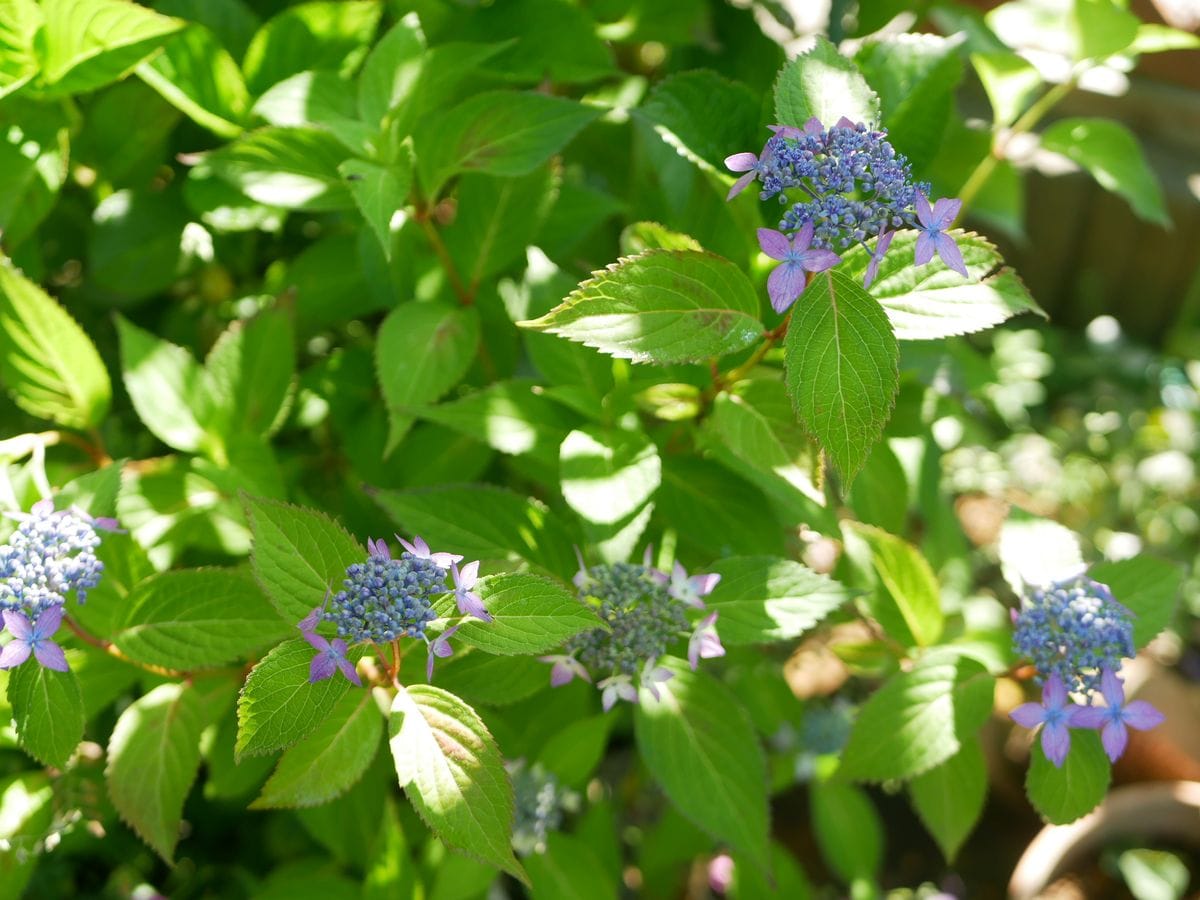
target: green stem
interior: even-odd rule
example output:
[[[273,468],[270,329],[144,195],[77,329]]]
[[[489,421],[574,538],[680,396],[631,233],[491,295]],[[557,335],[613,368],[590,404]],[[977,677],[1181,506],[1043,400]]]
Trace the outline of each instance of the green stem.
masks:
[[[790,319],[790,312],[776,328],[764,333],[762,342],[745,362],[726,373],[715,372],[713,382],[702,396],[702,403],[706,405],[720,392],[727,387],[736,383],[744,378],[760,363],[776,342],[786,334]]]
[[[994,172],[999,163],[1005,158],[1005,149],[1014,136],[1028,132],[1056,105],[1075,88],[1078,76],[1073,74],[1070,78],[1048,90],[1017,119],[1009,130],[1003,141],[997,138],[990,152],[977,165],[959,191],[959,198],[964,209],[968,208]]]

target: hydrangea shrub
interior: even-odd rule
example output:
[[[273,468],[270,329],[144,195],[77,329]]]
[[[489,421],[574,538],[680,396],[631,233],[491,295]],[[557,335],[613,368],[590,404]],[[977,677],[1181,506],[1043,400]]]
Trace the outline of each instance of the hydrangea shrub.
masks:
[[[900,789],[950,861],[973,830],[987,796],[981,735],[1003,678],[1042,695],[1003,713],[1038,735],[1026,784],[1031,804],[1048,822],[1069,822],[1098,805],[1131,735],[1163,721],[1150,704],[1126,699],[1121,667],[1170,622],[1180,573],[1146,555],[1091,567],[1066,529],[1012,518],[994,554],[1011,577],[1005,586],[970,554],[942,484],[933,417],[972,415],[941,369],[913,364],[902,348],[931,348],[1041,310],[990,240],[963,227],[1002,158],[986,149],[966,176],[948,173],[961,135],[952,92],[968,62],[979,70],[999,124],[1031,130],[1046,110],[1013,101],[1001,52],[975,33],[872,38],[853,58],[824,38],[788,61],[743,9],[719,9],[750,47],[738,67],[657,72],[651,51],[687,41],[654,16],[620,18],[555,0],[494,4],[343,2],[253,5],[12,0],[0,40],[0,114],[13,203],[0,203],[0,377],[12,400],[0,495],[11,532],[0,548],[0,829],[0,894],[42,884],[58,853],[108,834],[135,835],[166,864],[205,853],[210,808],[277,825],[269,855],[211,889],[225,897],[304,888],[325,896],[617,896],[619,883],[668,897],[692,864],[723,894],[803,896],[805,866],[772,836],[772,802],[805,783],[818,846],[831,877],[866,892],[879,876],[884,836],[867,785]],[[1116,6],[1079,1],[1075,68],[1175,45]],[[805,695],[784,677],[788,656],[819,645],[839,661],[839,684]],[[117,872],[167,889],[171,870],[143,860]],[[1061,144],[1099,170],[1101,147]]]

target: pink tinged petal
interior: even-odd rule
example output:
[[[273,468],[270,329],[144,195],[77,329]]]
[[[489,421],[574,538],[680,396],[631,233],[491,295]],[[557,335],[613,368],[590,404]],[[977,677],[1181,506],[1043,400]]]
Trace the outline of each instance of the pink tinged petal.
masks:
[[[55,512],[53,499],[48,498],[37,501],[31,508],[31,514],[38,517],[47,517]]]
[[[735,172],[750,172],[758,162],[758,158],[756,154],[749,152],[741,152],[725,157],[724,164],[728,170]]]
[[[933,257],[935,250],[935,242],[932,236],[927,232],[921,231],[918,236],[915,247],[914,262],[915,265],[923,265],[928,263]]]
[[[932,226],[934,222],[934,218],[927,199],[923,193],[917,192],[915,199],[915,207],[918,219],[921,225],[928,227]]]
[[[809,118],[806,122],[803,128],[804,133],[810,135],[820,134],[824,129],[823,125],[819,119],[815,116]]]
[[[618,698],[615,686],[609,686],[603,689],[602,696],[602,708],[605,712],[610,711],[615,704]]]
[[[18,640],[27,641],[31,640],[33,635],[33,627],[27,618],[22,614],[14,610],[5,609],[2,614],[3,619],[6,627]]]
[[[391,554],[386,542],[382,539],[374,540],[369,537],[367,543],[369,554],[372,557],[387,559],[391,559]]]
[[[653,559],[653,545],[651,544],[645,548],[642,561],[643,567],[649,570],[654,570]]]
[[[739,194],[755,180],[757,172],[751,171],[740,177],[733,183],[726,197],[727,201],[731,200]]]
[[[1070,715],[1069,724],[1075,727],[1090,729],[1099,729],[1110,719],[1109,709],[1102,707],[1080,707]]]
[[[810,247],[814,234],[814,223],[808,220],[794,236],[792,243],[792,248],[796,251],[805,251]]]
[[[784,260],[787,256],[791,249],[791,244],[783,233],[772,229],[760,228],[756,232],[759,245],[763,253],[776,260]]]
[[[701,635],[699,644],[700,646],[700,658],[705,659],[721,657],[725,655],[726,651],[717,634],[713,631],[708,631]]]
[[[429,559],[442,569],[448,569],[454,564],[461,561],[463,557],[462,555],[454,554],[447,552],[439,552],[430,554]]]
[[[1136,700],[1124,706],[1122,713],[1122,719],[1127,726],[1140,730],[1148,730],[1156,727],[1165,721],[1165,715],[1146,701]]]
[[[577,589],[582,589],[585,585],[591,581],[591,577],[588,573],[586,564],[578,546],[574,546],[574,551],[579,565],[579,569],[573,577],[572,581]]]
[[[311,661],[309,681],[313,683],[326,679],[332,676],[337,666],[334,660],[327,650],[316,655]]]
[[[1128,732],[1124,723],[1120,722],[1109,721],[1103,728],[1101,732],[1102,744],[1110,761],[1116,762],[1125,751],[1128,741]]]
[[[1043,725],[1041,740],[1043,750],[1047,758],[1057,767],[1061,767],[1069,751],[1070,745],[1070,736],[1069,729],[1064,725],[1060,724],[1052,725]]]
[[[691,577],[689,582],[692,588],[698,596],[703,597],[709,595],[715,588],[722,577],[718,574],[700,574]],[[715,619],[716,613],[709,617]]]
[[[34,653],[38,662],[44,667],[62,672],[68,671],[69,667],[62,649],[55,642],[48,640],[39,640],[34,646]]]
[[[1053,674],[1046,681],[1043,690],[1043,704],[1047,710],[1063,708],[1067,701],[1067,692],[1061,679],[1057,674]]]
[[[933,225],[940,230],[948,229],[957,216],[962,205],[961,200],[944,198],[935,202],[932,212]]]
[[[395,536],[405,550],[414,556],[421,558],[430,558],[430,549],[427,543],[419,536],[414,536],[412,544],[397,534]]]
[[[1111,668],[1105,667],[1101,677],[1101,693],[1109,707],[1119,707],[1124,705],[1125,695],[1123,684],[1121,680]]]
[[[14,640],[5,646],[0,652],[0,669],[9,669],[24,663],[29,657],[31,653],[31,647],[29,643],[19,640]]]
[[[552,687],[560,687],[572,681],[576,674],[574,669],[566,662],[562,660],[554,661],[550,680]]]
[[[840,257],[832,251],[823,249],[803,251],[799,257],[800,265],[809,272],[815,273],[827,270],[840,262]]]
[[[953,238],[946,234],[940,232],[932,237],[939,256],[945,265],[965,277],[970,277],[960,252]]]
[[[834,127],[856,129],[856,123],[850,120],[845,116],[841,116]]]
[[[1043,719],[1045,709],[1039,704],[1029,702],[1021,705],[1011,711],[1009,715],[1015,721],[1023,727],[1032,729],[1038,725]]]
[[[789,262],[780,265],[774,269],[768,278],[767,286],[771,304],[776,313],[782,314],[793,304],[804,291],[807,281],[807,274],[801,266]]]

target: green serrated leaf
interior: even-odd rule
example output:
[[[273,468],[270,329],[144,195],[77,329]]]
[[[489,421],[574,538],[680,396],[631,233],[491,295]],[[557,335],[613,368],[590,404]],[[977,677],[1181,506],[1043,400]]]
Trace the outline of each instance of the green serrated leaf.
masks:
[[[307,642],[296,638],[276,647],[251,670],[238,701],[238,735],[235,751],[236,756],[265,754],[292,746],[316,730],[352,686],[339,672],[333,677],[314,683],[309,682],[310,667],[315,651]]]
[[[883,860],[884,840],[884,827],[880,816],[869,797],[863,790],[852,785],[818,781],[811,786],[811,816],[816,837],[822,856],[841,880],[849,884],[865,880],[872,880],[877,876]]]
[[[221,335],[211,349],[205,363],[219,415],[215,427],[230,440],[245,434],[267,436],[275,432],[282,423],[292,391],[296,358],[291,318],[280,310],[261,313],[252,319],[234,321]]]
[[[557,466],[559,445],[578,418],[545,395],[540,386],[525,378],[493,383],[487,387],[450,402],[420,410],[419,417],[453,429],[501,452],[512,455],[528,455],[550,466]]]
[[[124,620],[113,635],[113,642],[125,655],[139,662],[179,669],[217,666],[243,658],[254,650],[287,636],[291,626],[283,622],[250,576],[233,570],[211,569],[166,571],[141,581],[127,597]]]
[[[622,231],[619,239],[620,255],[625,256],[633,256],[652,249],[703,251],[701,244],[689,235],[668,228],[660,223],[649,221],[639,221],[626,226]]]
[[[761,336],[764,330],[758,319],[759,299],[753,286],[737,266],[717,255],[699,251],[651,250],[595,273],[557,307],[536,320],[519,322],[520,326],[557,335],[636,362],[664,364],[699,361],[732,353],[747,347]]]
[[[846,523],[845,527],[849,528],[869,545],[874,569],[886,594],[879,602],[893,604],[902,620],[904,628],[912,639],[919,646],[929,646],[935,643],[941,635],[944,624],[944,618],[941,607],[941,589],[933,570],[917,548],[902,539],[875,527],[854,523]]]
[[[672,679],[658,685],[659,700],[643,690],[634,714],[636,739],[643,761],[679,811],[710,834],[743,852],[760,868],[768,867],[769,841],[766,765],[750,720],[729,688],[702,672],[692,672],[685,663],[669,658],[659,661],[672,671]]]
[[[314,128],[268,126],[245,134],[208,155],[205,162],[209,170],[256,202],[273,207],[319,211],[353,209],[354,202],[337,168],[351,153],[332,133]]]
[[[576,570],[571,536],[559,519],[539,501],[521,496],[507,489],[486,485],[445,485],[406,491],[378,491],[374,498],[394,521],[411,534],[419,534],[436,549],[462,554],[469,559],[522,559],[559,576],[568,577]]]
[[[811,442],[797,422],[782,381],[774,379],[758,379],[741,383],[717,396],[705,426],[708,432],[742,464],[736,468],[742,472],[746,468],[767,477],[772,488],[797,494],[801,504],[824,506],[825,498],[817,483],[818,473]]]
[[[1005,266],[996,248],[987,240],[973,233],[956,230],[952,232],[971,278],[965,280],[936,258],[919,268],[911,265],[918,231],[897,231],[869,291],[884,309],[898,340],[929,340],[981,331],[999,324],[1016,315],[1028,312],[1047,318],[1014,271]],[[856,246],[842,255],[843,269],[856,282],[866,270],[870,254],[864,247]]]
[[[399,783],[422,818],[443,842],[469,855],[496,866],[525,882],[528,878],[513,854],[510,842],[514,818],[514,798],[498,747],[479,716],[459,698],[433,686],[415,686],[399,690],[394,700],[389,721],[389,741]]]
[[[797,639],[850,598],[851,592],[839,583],[794,561],[765,556],[724,558],[709,568],[722,578],[706,602],[708,608],[719,613],[717,628],[721,640],[727,644],[763,643]]]
[[[531,897],[535,900],[617,900],[617,887],[587,843],[580,838],[553,831],[547,836],[545,851],[529,855],[525,861],[531,885]]]
[[[106,776],[109,796],[121,817],[157,852],[170,864],[178,841],[184,802],[200,766],[200,738],[208,717],[204,708],[204,698],[196,686],[182,683],[162,684],[127,707],[116,723],[108,746]]]
[[[338,524],[323,513],[264,498],[246,497],[245,503],[253,540],[251,566],[257,580],[280,615],[288,622],[298,622],[322,602],[327,592],[340,586],[349,565],[363,562],[367,555],[361,545]]]
[[[757,96],[745,86],[728,80],[714,71],[692,70],[671,75],[657,84],[644,104],[637,109],[637,114],[647,120],[658,134],[682,156],[706,170],[728,177],[723,161],[732,152],[754,148],[760,142],[757,130],[759,102]]]
[[[559,168],[554,164],[540,167],[520,178],[504,178],[474,173],[463,176],[458,183],[456,193],[458,206],[455,220],[444,231],[446,246],[469,290],[474,294],[486,279],[507,267],[524,254],[528,246],[533,244],[558,194]]]
[[[187,453],[212,448],[214,440],[206,428],[213,415],[214,401],[209,376],[186,349],[159,338],[118,316],[116,320],[120,344],[121,364],[125,386],[139,418],[153,434],[169,446]]]
[[[167,40],[161,52],[139,65],[137,74],[165,99],[198,124],[223,138],[229,139],[239,135],[251,104],[250,96],[237,63],[212,32],[202,25],[193,23]]]
[[[586,125],[600,115],[601,110],[562,98],[536,93],[520,93],[508,91],[489,91],[475,95],[442,115],[431,117],[417,127],[414,137],[421,181],[427,195],[435,197],[449,177],[461,172],[475,171],[504,176],[526,175],[560,149]]]
[[[613,719],[609,716],[601,715],[576,720],[568,724],[549,739],[542,747],[536,760],[567,786],[578,789],[583,787],[603,757]]]
[[[1165,228],[1171,226],[1171,219],[1166,207],[1161,184],[1147,162],[1136,137],[1128,128],[1112,120],[1093,118],[1072,118],[1056,121],[1041,134],[1041,148],[1066,156],[1089,172],[1102,187],[1123,197],[1139,217]]]
[[[502,655],[530,655],[545,652],[557,647],[567,638],[584,631],[606,627],[591,609],[583,604],[559,582],[539,576],[526,574],[488,576],[479,580],[476,591],[496,621],[489,623],[467,617],[456,633],[456,639],[490,653]],[[453,604],[443,602],[439,607],[453,609]]]
[[[592,429],[571,431],[563,441],[559,450],[559,464],[561,488],[566,503],[587,522],[604,525],[613,525],[635,513],[649,501],[661,483],[661,464],[657,447],[641,432]]]
[[[0,374],[18,406],[32,415],[74,428],[88,428],[100,425],[108,411],[111,398],[111,387],[107,371],[95,347],[84,331],[65,310],[4,258],[0,263]]]
[[[1072,729],[1070,750],[1061,768],[1056,767],[1046,757],[1039,740],[1035,741],[1031,753],[1031,764],[1026,776],[1026,793],[1031,803],[1044,820],[1055,825],[1069,824],[1094,809],[1105,798],[1111,779],[1111,768],[1098,732],[1085,729]]]
[[[991,708],[994,681],[979,662],[965,657],[939,654],[925,657],[909,671],[898,673],[873,694],[860,710],[843,754],[837,777],[847,780],[874,782],[915,777],[938,765],[959,751],[963,740],[981,727]]]
[[[1113,0],[1074,0],[1068,19],[1069,28],[1075,44],[1073,54],[1076,60],[1101,59],[1126,50],[1136,39],[1140,22],[1137,16]]]
[[[793,308],[792,319],[785,341],[786,384],[794,406],[806,428],[830,455],[849,486],[888,421],[898,388],[898,345],[886,315],[876,300],[839,271],[818,273]]]
[[[70,121],[64,109],[43,103],[22,104],[20,98],[7,104],[6,127],[0,138],[0,223],[6,248],[11,251],[23,244],[53,209],[68,174],[68,156],[89,145],[82,140],[72,147],[70,140]],[[89,109],[89,138],[98,141],[106,133],[102,107],[98,103]],[[2,83],[5,60],[4,25],[0,23],[0,97],[4,92]],[[116,182],[122,174],[119,165],[113,164],[104,169]],[[0,20],[11,13],[11,8],[0,10]],[[129,138],[129,123],[126,115],[124,137]],[[122,151],[129,157],[129,151],[126,145]]]
[[[869,86],[852,61],[841,55],[833,44],[819,36],[813,48],[789,61],[780,72],[774,87],[776,120],[782,124],[800,128],[812,117],[817,117],[827,129],[844,116],[854,122],[880,122],[880,100]]]
[[[662,485],[655,498],[657,513],[679,530],[680,536],[704,551],[708,558],[735,554],[784,553],[783,528],[770,513],[770,504],[765,494],[752,484],[713,462],[693,456],[669,455],[663,459]]]
[[[259,95],[276,83],[299,72],[310,70],[331,70],[345,76],[351,74],[364,59],[382,12],[382,5],[372,0],[348,0],[344,2],[325,1],[296,4],[280,12],[258,30],[246,51],[243,63],[247,83],[252,93]]]
[[[970,54],[970,60],[978,75],[993,109],[993,121],[998,126],[1004,127],[1013,123],[1029,106],[1043,83],[1042,77],[1036,68],[1015,52],[994,50]]]
[[[35,39],[45,19],[36,0],[3,0],[0,4],[0,99],[19,90],[37,75],[39,64],[35,50]]]
[[[405,205],[411,186],[413,167],[411,152],[405,144],[396,162],[387,166],[356,159],[347,160],[339,166],[339,172],[348,181],[355,204],[380,243],[386,258],[390,259],[392,251],[391,221],[396,212]]]
[[[917,813],[938,844],[948,863],[953,863],[958,851],[975,826],[982,812],[986,798],[988,783],[986,762],[978,738],[964,740],[958,752],[936,767],[913,779],[909,784],[910,797]]]
[[[1099,563],[1088,570],[1087,576],[1108,586],[1115,599],[1134,614],[1134,646],[1140,650],[1171,623],[1176,607],[1183,575],[1176,565],[1150,556],[1140,555],[1125,560]]]
[[[255,809],[316,806],[338,797],[361,778],[377,752],[383,729],[383,719],[374,697],[369,691],[354,691],[344,694],[321,725],[307,737],[284,753],[275,771],[251,807]]]
[[[456,647],[454,655],[436,668],[434,679],[439,686],[461,697],[471,703],[489,706],[505,706],[522,701],[550,687],[548,665],[532,657],[499,657],[480,651],[468,650],[460,653]]]
[[[407,432],[413,420],[407,408],[421,406],[437,400],[462,379],[474,358],[480,340],[480,321],[475,309],[436,303],[412,303],[399,305],[383,322],[377,335],[375,357],[380,386],[388,409],[390,428],[386,454],[391,452]]]
[[[185,23],[159,14],[140,5],[119,0],[42,0],[41,6],[45,22],[36,45],[41,72],[47,93],[57,96],[88,92],[119,79],[161,46],[169,35],[183,27]]]
[[[21,747],[43,764],[61,768],[65,765],[82,739],[85,721],[82,696],[75,675],[71,672],[60,672],[43,667],[32,658],[9,671],[7,693]]]
[[[389,112],[410,99],[422,73],[425,56],[426,40],[416,13],[410,13],[401,19],[375,44],[367,58],[358,79],[358,108],[361,119],[372,128],[380,126]]]
[[[943,134],[954,110],[954,91],[962,77],[963,66],[959,50],[964,38],[960,35],[946,37],[930,34],[899,34],[879,40],[873,40],[861,50],[856,59],[868,81],[879,93],[882,110],[882,123],[887,130],[889,142],[908,159],[915,172],[923,173],[937,154]]]

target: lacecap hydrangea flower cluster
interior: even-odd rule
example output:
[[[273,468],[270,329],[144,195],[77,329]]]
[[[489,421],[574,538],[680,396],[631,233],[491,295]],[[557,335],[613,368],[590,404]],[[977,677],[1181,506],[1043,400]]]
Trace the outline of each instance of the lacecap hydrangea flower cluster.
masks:
[[[842,118],[827,130],[815,116],[801,128],[784,125],[769,126],[773,133],[759,154],[744,151],[725,158],[725,166],[741,174],[728,193],[730,200],[756,180],[761,183],[760,200],[777,199],[785,208],[777,229],[758,228],[757,237],[763,253],[780,262],[768,278],[768,292],[773,308],[781,314],[803,293],[810,273],[825,271],[840,262],[837,252],[861,243],[872,254],[864,278],[864,288],[871,284],[898,228],[915,228],[920,232],[915,246],[915,265],[927,264],[936,252],[947,267],[969,278],[960,250],[947,232],[962,208],[959,200],[940,199],[930,207],[928,183],[914,182],[910,163],[889,144],[886,131]],[[874,248],[866,246],[873,238]]]
[[[506,768],[513,786],[515,811],[512,844],[515,851],[522,856],[546,853],[548,836],[561,828],[566,814],[577,811],[580,804],[579,795],[561,784],[555,775],[539,763],[528,765],[523,759],[506,763]]]
[[[1031,660],[1037,671],[1035,680],[1043,685],[1042,703],[1024,703],[1011,713],[1012,718],[1027,729],[1042,725],[1041,740],[1046,757],[1056,766],[1061,766],[1070,748],[1070,727],[1100,729],[1105,752],[1114,763],[1128,746],[1128,727],[1143,731],[1159,725],[1165,717],[1146,701],[1126,702],[1122,681],[1118,676],[1123,659],[1134,656],[1133,613],[1117,601],[1106,586],[1083,575],[1029,590],[1020,610],[1013,613],[1014,648],[1018,654]],[[1104,699],[1106,706],[1093,705],[1098,695]],[[1084,704],[1071,702],[1072,695],[1084,699]]]
[[[479,561],[469,563],[460,569],[461,555],[432,551],[419,535],[411,542],[396,536],[405,550],[395,559],[384,540],[368,540],[368,559],[348,566],[341,590],[332,594],[298,624],[304,639],[318,651],[310,666],[310,683],[329,678],[338,670],[355,685],[362,685],[354,664],[348,657],[350,646],[358,644],[389,644],[402,638],[422,639],[427,645],[427,677],[431,677],[435,660],[452,654],[449,640],[460,626],[453,626],[431,641],[425,627],[437,617],[432,601],[452,589],[459,612],[491,623],[493,618],[474,589],[478,578]],[[316,632],[323,622],[335,626],[337,636],[331,640]],[[453,588],[448,588],[446,578],[452,578]]]
[[[602,707],[607,711],[619,700],[637,703],[640,688],[659,698],[658,685],[672,678],[672,671],[657,664],[675,641],[687,640],[687,657],[693,671],[701,658],[721,657],[725,653],[715,627],[718,614],[714,611],[691,625],[687,611],[705,609],[702,598],[713,591],[721,577],[714,574],[689,575],[677,561],[670,575],[651,567],[649,549],[643,564],[617,563],[588,567],[580,557],[580,568],[573,580],[580,602],[594,609],[609,628],[596,628],[568,639],[563,654],[541,657],[544,662],[552,663],[551,684],[557,688],[577,677],[596,685],[602,692]]]
[[[86,600],[87,592],[99,583],[104,566],[94,553],[101,542],[96,530],[114,530],[115,520],[91,517],[76,509],[56,511],[52,499],[37,502],[28,514],[15,515],[20,524],[0,550],[0,618],[12,638],[0,651],[0,669],[9,669],[26,662],[31,656],[42,666],[59,671],[68,671],[68,665],[62,650],[52,639],[62,622],[67,596],[73,592],[80,605]]]

